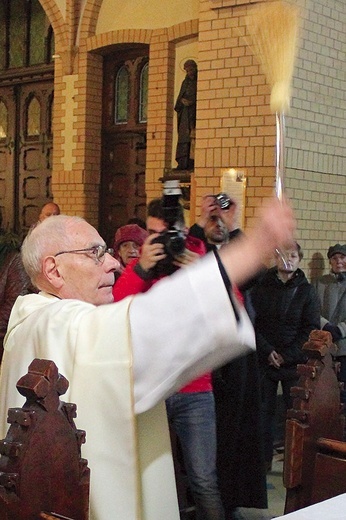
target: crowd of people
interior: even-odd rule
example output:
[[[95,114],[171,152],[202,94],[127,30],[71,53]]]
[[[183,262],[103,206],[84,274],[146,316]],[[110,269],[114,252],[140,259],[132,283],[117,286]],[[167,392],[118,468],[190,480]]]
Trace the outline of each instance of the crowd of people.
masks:
[[[4,345],[0,384],[0,436],[5,438],[7,408],[23,405],[15,385],[34,357],[52,359],[71,383],[65,399],[78,403],[78,420],[87,433],[87,442],[83,450],[91,469],[90,520],[114,518],[138,519],[139,509],[144,520],[161,520],[163,507],[167,520],[178,520],[190,506],[196,520],[235,520],[241,518],[239,507],[267,509],[266,474],[272,466],[278,389],[281,383],[285,409],[292,407],[290,388],[297,383],[297,365],[306,362],[302,348],[312,330],[321,328],[331,333],[335,346],[334,356],[340,363],[339,379],[346,384],[346,244],[331,245],[327,253],[331,271],[310,284],[299,265],[304,253],[295,239],[295,220],[289,204],[273,201],[262,213],[255,228],[244,234],[237,224],[237,203],[226,193],[204,196],[198,221],[189,230],[185,225],[183,208],[178,204],[175,239],[183,239],[183,246],[175,255],[169,251],[166,239],[171,226],[166,217],[162,199],[154,199],[148,205],[146,223],[130,221],[115,232],[113,249],[109,249],[97,231],[82,218],[62,215],[57,204],[50,202],[42,208],[38,223],[30,230],[19,251],[19,243],[11,244],[0,233],[0,338]],[[341,400],[346,403],[346,393],[342,391]]]

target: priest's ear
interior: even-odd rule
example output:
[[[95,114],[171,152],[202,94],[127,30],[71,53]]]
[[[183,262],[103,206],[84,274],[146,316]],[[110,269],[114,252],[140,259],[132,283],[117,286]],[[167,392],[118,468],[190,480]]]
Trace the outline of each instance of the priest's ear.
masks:
[[[64,279],[57,265],[55,256],[48,256],[43,259],[42,266],[42,274],[45,280],[49,282],[50,285],[57,289],[61,288],[64,282]]]

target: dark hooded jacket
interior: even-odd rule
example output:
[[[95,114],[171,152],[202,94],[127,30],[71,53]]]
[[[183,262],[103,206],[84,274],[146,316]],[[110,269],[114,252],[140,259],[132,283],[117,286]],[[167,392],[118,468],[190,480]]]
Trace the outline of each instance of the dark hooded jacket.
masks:
[[[320,328],[319,307],[317,295],[315,290],[306,278],[302,270],[298,268],[290,279],[285,283],[277,277],[277,267],[267,270],[259,282],[252,290],[251,298],[255,313],[255,325],[257,349],[261,366],[270,372],[269,376],[279,380],[286,378],[294,377],[296,373],[296,365],[307,361],[301,347],[307,341],[311,331]],[[284,364],[278,369],[268,365],[268,356],[274,350],[284,358]]]

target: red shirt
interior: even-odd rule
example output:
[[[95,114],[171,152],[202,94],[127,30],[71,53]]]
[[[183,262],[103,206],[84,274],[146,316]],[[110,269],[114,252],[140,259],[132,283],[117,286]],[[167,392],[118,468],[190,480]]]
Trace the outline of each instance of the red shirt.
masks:
[[[135,259],[127,265],[113,287],[113,293],[114,301],[119,301],[128,296],[145,292],[151,288],[156,283],[161,279],[159,278],[148,280],[143,280],[134,270],[134,266],[138,263],[139,259]],[[187,393],[212,391],[211,374],[208,373],[191,382],[181,389],[180,392]],[[206,248],[203,241],[188,235],[185,244],[186,248],[202,256],[206,253]]]

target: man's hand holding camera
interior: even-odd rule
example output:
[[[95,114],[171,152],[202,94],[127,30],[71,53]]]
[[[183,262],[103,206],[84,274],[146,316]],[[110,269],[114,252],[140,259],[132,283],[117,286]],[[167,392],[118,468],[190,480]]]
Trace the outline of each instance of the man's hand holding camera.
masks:
[[[164,244],[157,242],[152,243],[156,238],[160,236],[160,233],[153,233],[147,237],[143,244],[140,255],[139,260],[139,264],[142,269],[147,272],[154,267],[155,267],[159,260],[163,260],[167,256],[164,251]]]
[[[148,236],[144,243],[141,250],[141,254],[138,262],[140,266],[143,271],[148,272],[155,267],[157,263],[161,260],[165,259],[167,256],[164,250],[164,245],[159,242],[152,242],[161,235],[159,233],[155,233]],[[200,255],[196,253],[185,248],[183,252],[180,255],[176,256],[172,262],[175,266],[180,268],[185,267],[200,258]]]
[[[201,204],[201,214],[197,222],[198,225],[203,228],[205,227],[207,223],[209,218],[212,214],[216,215],[221,218],[228,230],[231,231],[234,229],[235,221],[235,215],[237,206],[234,201],[230,199],[226,193],[220,193],[217,195],[207,195],[203,197]]]
[[[201,214],[198,220],[197,219],[197,223],[200,227],[204,228],[212,212],[213,212],[220,209],[218,203],[217,205],[216,199],[214,195],[207,195],[203,197],[201,204]]]

